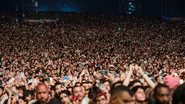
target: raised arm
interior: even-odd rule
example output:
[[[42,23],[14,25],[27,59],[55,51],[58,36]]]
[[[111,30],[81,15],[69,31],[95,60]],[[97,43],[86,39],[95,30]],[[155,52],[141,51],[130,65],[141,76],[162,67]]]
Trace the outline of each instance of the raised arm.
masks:
[[[129,85],[131,76],[133,72],[134,67],[135,66],[131,64],[129,67],[129,70],[123,83],[123,85],[128,86]]]
[[[151,88],[154,88],[156,86],[154,82],[145,74],[144,73],[143,69],[139,66],[138,67],[138,72],[143,78]]]

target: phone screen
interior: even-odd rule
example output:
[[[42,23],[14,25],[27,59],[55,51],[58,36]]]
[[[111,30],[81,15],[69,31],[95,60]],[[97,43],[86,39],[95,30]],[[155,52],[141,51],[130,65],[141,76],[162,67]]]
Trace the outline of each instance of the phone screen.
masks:
[[[69,80],[69,77],[68,76],[64,76],[63,80]]]
[[[100,70],[99,73],[103,75],[107,75],[108,73],[108,71],[106,70]]]

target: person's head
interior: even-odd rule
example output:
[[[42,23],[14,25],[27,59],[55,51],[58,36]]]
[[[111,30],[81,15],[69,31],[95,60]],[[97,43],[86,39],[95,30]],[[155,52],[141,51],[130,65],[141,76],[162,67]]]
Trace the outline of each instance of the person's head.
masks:
[[[50,87],[50,92],[51,98],[54,98],[55,96],[55,87],[53,86]]]
[[[63,104],[69,104],[71,102],[70,99],[69,95],[70,97],[70,92],[66,90],[62,91],[61,90],[60,96],[60,100],[62,103]]]
[[[72,89],[72,93],[73,97],[77,98],[79,101],[82,101],[83,97],[84,99],[84,94],[83,87],[81,86],[74,86]]]
[[[136,102],[142,102],[146,101],[146,95],[144,89],[144,87],[142,86],[136,86],[131,89],[133,91]]]
[[[111,93],[110,104],[126,104],[131,102],[132,100],[132,94],[129,88],[125,86],[121,85],[120,86],[114,87],[111,91]]]
[[[123,84],[123,82],[122,81],[118,81],[114,83],[113,83],[111,87],[113,87],[110,89],[112,89]]]
[[[24,99],[27,103],[28,102],[32,100],[32,94],[33,96],[34,92],[30,90],[25,90],[24,93]]]
[[[103,83],[105,87],[108,92],[110,91],[111,83],[109,80],[105,80]]]
[[[49,89],[47,85],[43,83],[39,83],[36,87],[35,91],[36,93],[36,97],[37,99],[41,104],[46,103],[50,100],[49,95]]]
[[[81,86],[82,86],[85,96],[88,95],[89,90],[90,90],[89,82],[82,82]]]
[[[128,86],[130,89],[131,89],[136,86],[142,86],[142,83],[138,80],[133,80],[135,81],[131,81]]]
[[[93,101],[93,104],[108,104],[108,98],[106,97],[108,97],[106,92],[102,91],[99,87],[93,86],[90,90],[89,95],[88,93],[88,97]]]
[[[153,68],[151,67],[147,67],[147,70],[146,70],[150,75],[152,72]]]
[[[67,89],[71,94],[72,92],[72,87],[67,87]]]
[[[102,92],[102,94],[98,95],[96,99],[95,100],[95,104],[108,104],[108,101],[106,96],[106,92]]]
[[[154,89],[154,97],[155,101],[159,104],[168,104],[170,100],[170,90],[168,86],[164,84],[158,84]]]
[[[19,96],[23,97],[23,95],[25,90],[25,86],[19,86],[18,88],[17,86],[17,91],[19,95]]]
[[[155,79],[157,83],[164,83],[162,76],[156,76]]]
[[[58,82],[56,83],[55,84],[55,92],[59,97],[59,94],[62,90],[62,85]]]
[[[17,90],[16,86],[12,86],[11,89],[13,93],[17,93],[18,90]]]
[[[183,84],[177,87],[173,94],[172,99],[172,104],[185,104],[185,98],[184,100],[185,92],[185,83],[183,83]]]

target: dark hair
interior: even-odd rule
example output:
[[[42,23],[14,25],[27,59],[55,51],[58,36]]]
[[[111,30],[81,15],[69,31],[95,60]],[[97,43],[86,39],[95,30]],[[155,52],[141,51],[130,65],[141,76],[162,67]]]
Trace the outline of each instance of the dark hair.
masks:
[[[161,83],[157,84],[157,85],[154,89],[154,97],[157,93],[157,89],[159,88],[163,88],[161,87],[166,88],[170,90],[168,86],[166,84],[162,84]]]
[[[57,85],[61,85],[61,83],[60,82],[56,82],[54,86],[55,88]]]
[[[33,95],[35,93],[33,91],[29,90],[25,90],[23,95],[26,97],[30,95]]]
[[[112,83],[111,89],[115,88],[117,85],[120,86],[118,84],[122,85],[123,83],[123,81],[119,81],[115,82],[113,85]]]
[[[173,100],[172,98],[172,104],[181,104],[179,103],[185,104],[185,98],[184,100],[185,92],[185,83],[183,83],[183,84],[177,87],[172,96]]]
[[[61,95],[63,93],[67,95],[68,96],[72,95],[71,94],[68,90],[62,90],[59,95]]]
[[[131,81],[128,86],[129,88],[134,87],[132,86],[136,83],[140,83],[142,86],[142,83],[138,80],[133,80],[135,81]]]
[[[0,86],[0,89],[4,90],[4,87],[2,86]]]
[[[133,96],[133,94],[129,88],[123,85],[118,85],[120,86],[117,86],[111,89],[111,96],[117,94],[115,93],[124,92],[126,91],[127,92],[132,96]]]
[[[112,84],[110,80],[106,80],[104,79],[99,81],[104,84],[106,82],[108,82],[110,84],[110,88]]]
[[[85,81],[87,82],[83,82],[79,85],[83,86],[81,85],[85,84],[89,84],[89,82]]]
[[[145,92],[145,88],[142,86],[136,86],[134,87],[130,90],[134,93],[136,93],[138,89],[143,89]]]
[[[18,90],[23,90],[23,93],[26,89],[25,86],[19,86],[15,88]]]
[[[51,90],[55,90],[55,86],[51,86],[50,89]]]
[[[101,89],[98,87],[94,85],[90,90],[88,94],[88,97],[93,100],[96,98],[96,94],[101,93]]]
[[[23,97],[26,102],[26,96],[27,98],[30,94],[31,96],[34,95],[34,91],[32,90],[25,90],[23,94]]]

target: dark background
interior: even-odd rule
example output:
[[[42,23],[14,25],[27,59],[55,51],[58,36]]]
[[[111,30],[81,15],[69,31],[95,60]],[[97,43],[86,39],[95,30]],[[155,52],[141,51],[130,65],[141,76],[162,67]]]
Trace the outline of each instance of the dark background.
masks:
[[[60,12],[80,12],[85,13],[83,12],[98,13],[107,13],[118,14],[129,15],[150,16],[161,16],[180,17],[184,17],[185,15],[185,0],[0,0],[0,12],[5,12],[3,13],[11,12],[9,13],[15,12],[21,13],[28,12]],[[35,2],[38,2],[38,6],[35,6]]]

